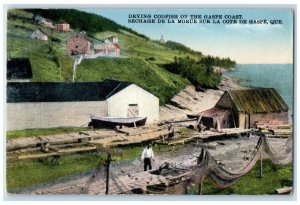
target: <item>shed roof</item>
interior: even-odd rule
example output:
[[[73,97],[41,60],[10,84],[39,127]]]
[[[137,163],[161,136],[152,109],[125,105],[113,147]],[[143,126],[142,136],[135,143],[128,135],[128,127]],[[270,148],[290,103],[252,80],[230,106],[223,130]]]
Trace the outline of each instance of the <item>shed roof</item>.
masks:
[[[43,82],[20,83],[7,83],[7,103],[26,102],[62,102],[85,101],[102,101],[117,93],[131,84],[131,83],[114,80],[106,80],[102,82],[78,82],[74,83],[68,82],[49,82],[41,83]]]
[[[238,111],[242,112],[253,113],[261,113],[274,112],[285,111],[289,110],[287,105],[277,91],[273,88],[253,88],[255,89],[235,90],[227,91],[231,98]]]
[[[30,62],[28,58],[14,58],[8,61],[7,62],[7,80],[18,79],[31,79],[32,77],[32,70]]]
[[[218,108],[212,107],[214,108],[211,108],[207,110],[203,111],[198,114],[199,116],[212,117],[216,117],[226,114],[230,113],[230,110]]]
[[[73,38],[83,38],[88,41],[92,42],[92,40],[87,36],[86,32],[77,32],[72,34],[71,34],[67,41],[68,41]]]
[[[44,35],[47,36],[49,35],[45,33],[47,32],[43,31],[40,27],[39,29],[37,29],[32,33],[36,33],[39,32]]]

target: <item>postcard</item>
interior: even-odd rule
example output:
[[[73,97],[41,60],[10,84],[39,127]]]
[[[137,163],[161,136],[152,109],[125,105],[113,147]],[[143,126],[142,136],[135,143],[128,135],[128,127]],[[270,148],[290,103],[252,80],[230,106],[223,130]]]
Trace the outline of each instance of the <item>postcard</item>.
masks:
[[[237,195],[293,195],[294,174],[293,153],[294,106],[294,26],[295,8],[266,6],[257,8],[237,7],[218,8],[201,6],[194,8],[100,8],[75,7],[63,8],[26,8],[9,6],[6,11],[6,111],[5,115],[6,143],[6,193],[11,196],[62,195],[96,196],[101,195],[193,195]]]

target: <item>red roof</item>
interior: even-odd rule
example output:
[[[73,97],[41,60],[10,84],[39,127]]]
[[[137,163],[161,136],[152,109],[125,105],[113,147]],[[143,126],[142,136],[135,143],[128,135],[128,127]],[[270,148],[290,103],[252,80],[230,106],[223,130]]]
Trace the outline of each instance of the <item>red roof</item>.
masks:
[[[114,44],[115,48],[120,49],[120,48],[119,44]]]
[[[223,115],[230,112],[230,110],[223,109],[217,108],[213,108],[209,109],[199,113],[198,115],[203,116],[209,117],[213,117]]]

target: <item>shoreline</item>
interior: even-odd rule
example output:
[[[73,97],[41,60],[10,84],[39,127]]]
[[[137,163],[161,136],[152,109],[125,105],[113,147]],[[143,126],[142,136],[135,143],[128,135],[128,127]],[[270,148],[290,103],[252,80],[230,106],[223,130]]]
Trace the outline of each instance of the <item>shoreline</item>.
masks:
[[[240,80],[232,77],[222,75],[221,81],[218,87],[218,89],[222,90],[223,91],[233,90],[242,89],[248,89],[248,87],[241,86],[240,83],[244,80]]]

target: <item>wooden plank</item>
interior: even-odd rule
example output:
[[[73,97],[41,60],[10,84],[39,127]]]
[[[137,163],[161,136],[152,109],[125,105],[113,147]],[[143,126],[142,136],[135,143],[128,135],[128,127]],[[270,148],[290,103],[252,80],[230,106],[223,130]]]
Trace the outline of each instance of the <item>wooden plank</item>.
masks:
[[[91,146],[87,147],[79,147],[75,148],[63,149],[53,152],[41,153],[31,153],[25,152],[20,155],[19,155],[16,157],[14,157],[10,155],[9,154],[7,158],[8,160],[12,159],[16,159],[20,160],[24,159],[28,159],[43,158],[53,156],[57,156],[71,154],[79,152],[83,152],[96,150],[98,148],[95,146]]]

